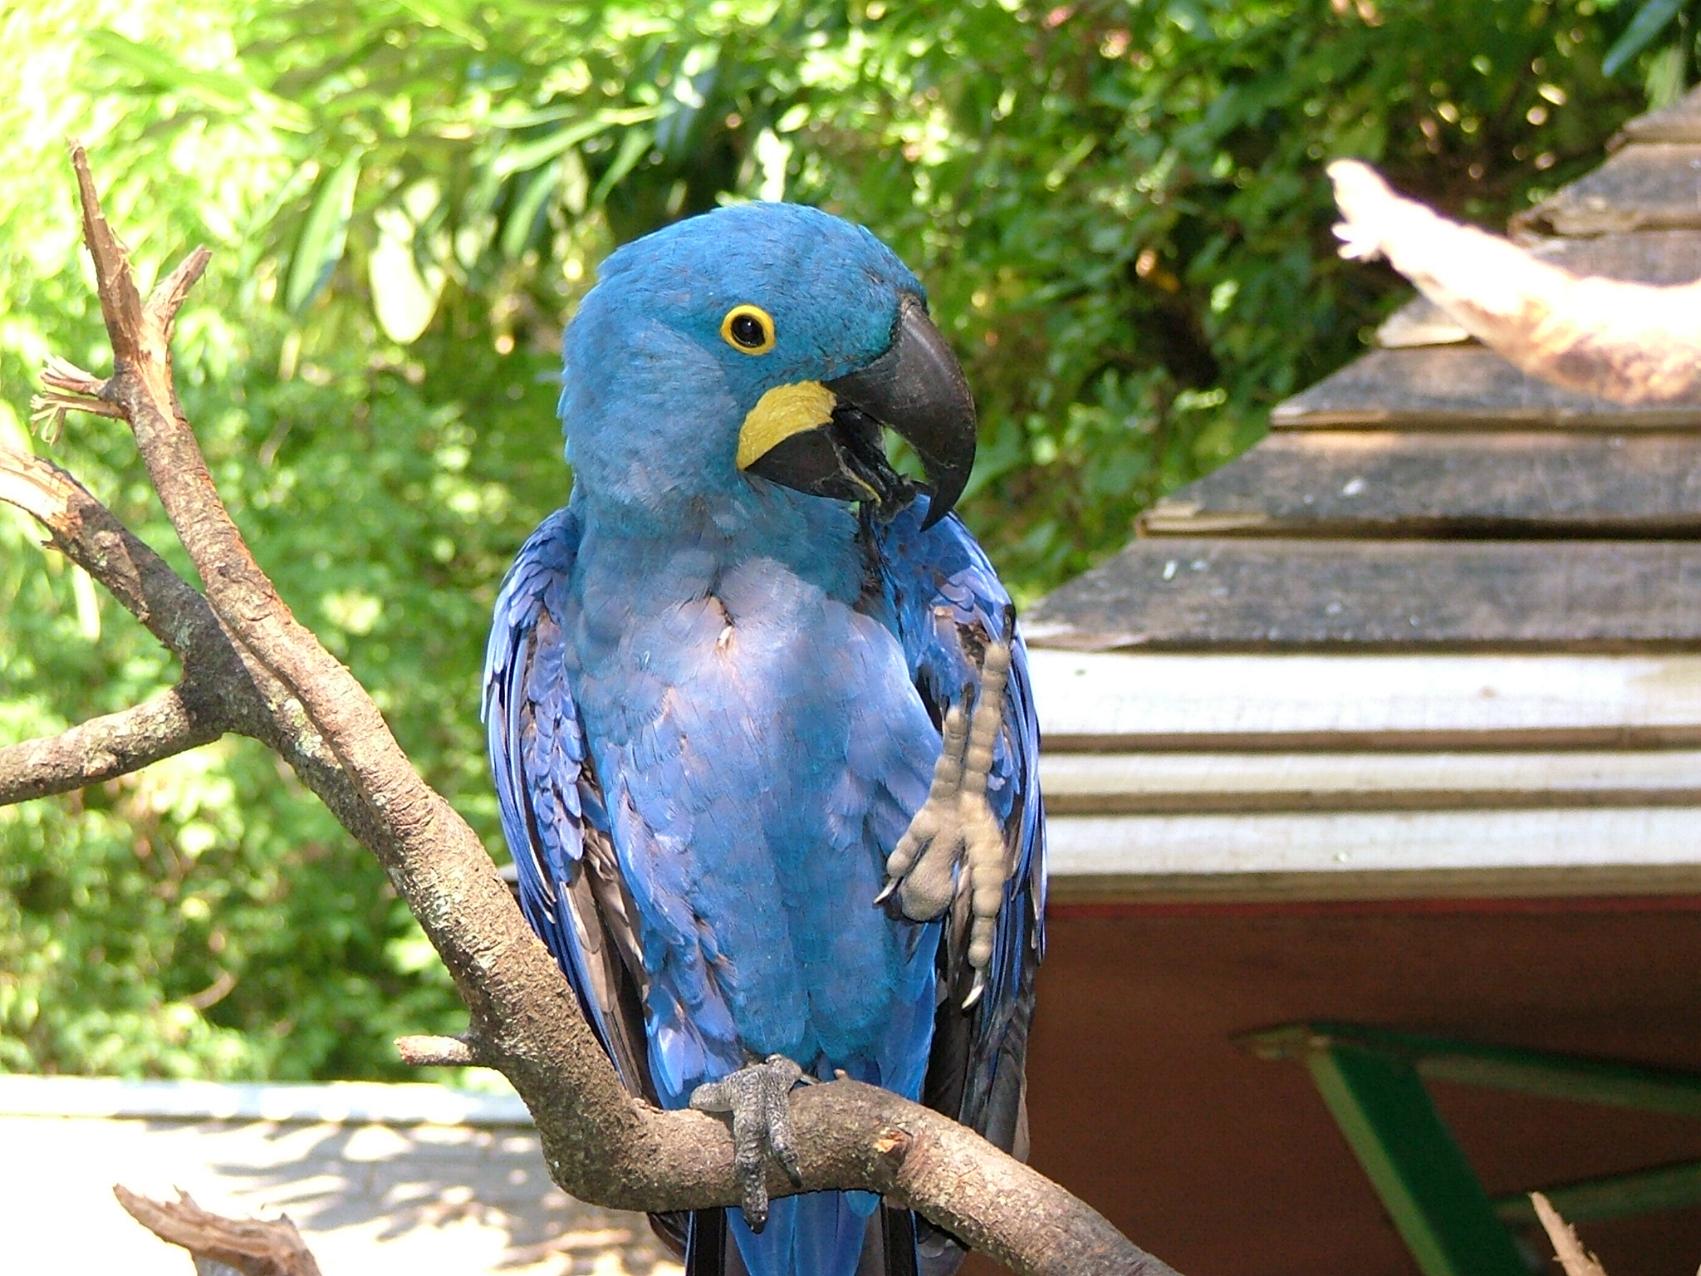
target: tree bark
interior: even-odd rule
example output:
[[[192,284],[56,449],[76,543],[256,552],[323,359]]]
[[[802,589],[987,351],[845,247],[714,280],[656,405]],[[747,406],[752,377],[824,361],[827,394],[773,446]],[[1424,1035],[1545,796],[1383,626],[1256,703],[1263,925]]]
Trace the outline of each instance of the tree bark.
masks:
[[[1574,1229],[1564,1219],[1541,1192],[1531,1192],[1530,1196],[1539,1220],[1555,1251],[1555,1255],[1566,1276],[1608,1276],[1597,1259],[1585,1249]]]
[[[205,1211],[181,1188],[177,1202],[157,1201],[117,1185],[113,1192],[127,1213],[162,1239],[189,1250],[198,1272],[212,1267],[246,1276],[321,1276],[319,1266],[287,1215],[271,1221],[232,1219]]]
[[[80,724],[56,736],[0,748],[0,806],[83,787],[134,771],[151,763],[220,738],[228,728],[212,697],[185,683],[145,703]]]
[[[1506,239],[1453,222],[1393,192],[1374,170],[1358,161],[1336,161],[1328,169],[1344,220],[1336,229],[1343,257],[1367,259],[1382,256],[1471,334],[1530,375],[1573,389],[1628,403],[1658,403],[1701,400],[1701,281],[1663,287],[1575,275],[1542,260]]]

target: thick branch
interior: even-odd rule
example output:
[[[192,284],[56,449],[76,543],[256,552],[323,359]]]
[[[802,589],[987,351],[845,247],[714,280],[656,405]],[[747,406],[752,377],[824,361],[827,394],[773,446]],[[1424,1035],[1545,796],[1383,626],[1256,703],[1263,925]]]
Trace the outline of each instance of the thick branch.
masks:
[[[917,1209],[970,1244],[1018,1272],[1119,1273],[1125,1276],[1176,1276],[1170,1266],[1136,1248],[1102,1217],[1029,1167],[995,1150],[976,1133],[932,1110],[901,1099],[887,1091],[852,1081],[843,1080],[803,1089],[792,1101],[800,1138],[800,1158],[806,1182],[868,1185],[894,1203]]]
[[[154,762],[216,740],[228,729],[212,698],[191,685],[180,685],[145,703],[84,722],[54,736],[27,741],[0,749],[0,806],[79,788],[135,771]]]
[[[927,1206],[930,1216],[998,1259],[1020,1266],[1023,1256],[1001,1240],[1006,1229],[1025,1232],[1044,1248],[1051,1271],[1125,1271],[1152,1276],[1174,1276],[1166,1265],[1135,1250],[1132,1268],[1118,1265],[1129,1258],[1128,1243],[1102,1217],[1088,1211],[1057,1211],[1056,1187],[1032,1169],[999,1155],[987,1157],[988,1145],[973,1132],[931,1110],[904,1101],[887,1091],[847,1080],[804,1089],[793,1097],[793,1119],[812,1132],[802,1143],[799,1159],[807,1180],[854,1181],[872,1185],[894,1203]],[[412,1065],[487,1066],[490,1058],[475,1037],[409,1036],[395,1042],[402,1059]],[[655,1209],[664,1197],[683,1207],[701,1203],[702,1193],[691,1181],[698,1173],[695,1164],[671,1163],[653,1168],[659,1182],[636,1189],[631,1207]],[[696,1112],[657,1114],[656,1120],[680,1121],[683,1146],[702,1142],[693,1128],[704,1121]]]
[[[1701,398],[1701,282],[1663,287],[1574,275],[1497,236],[1447,220],[1419,204],[1395,194],[1374,170],[1357,161],[1337,161],[1328,167],[1344,222],[1336,228],[1344,257],[1369,258],[1382,255],[1470,333],[1527,373],[1566,387],[1628,403],[1671,402]]]
[[[115,1184],[113,1192],[127,1213],[163,1240],[189,1250],[199,1269],[204,1260],[221,1265],[245,1276],[320,1276],[320,1268],[287,1215],[271,1221],[229,1218],[206,1211],[180,1190],[177,1202],[156,1201]]]
[[[176,396],[168,341],[177,311],[206,265],[206,249],[198,249],[160,284],[144,305],[139,295],[128,255],[102,213],[83,147],[73,145],[72,156],[83,207],[84,230],[115,360],[114,374],[100,386],[100,397],[118,405],[134,432],[139,451],[166,512],[203,581],[207,599],[234,635],[297,696],[329,745],[342,758],[366,799],[395,818],[431,822],[447,808],[413,771],[378,710],[355,679],[292,614],[254,558],[224,506]]]
[[[162,504],[207,588],[199,607],[209,605],[268,719],[253,732],[274,745],[357,838],[377,855],[443,958],[470,1010],[479,1059],[505,1072],[534,1114],[553,1176],[567,1191],[594,1202],[654,1211],[733,1204],[740,1198],[726,1126],[697,1112],[656,1112],[622,1090],[551,956],[530,931],[472,829],[418,776],[362,687],[293,617],[251,554],[218,496],[174,391],[167,342],[172,318],[203,263],[192,257],[141,303],[125,252],[101,214],[84,152],[74,149],[86,231],[115,358],[114,374],[105,382],[79,382],[71,390],[116,405],[129,423]],[[861,1188],[883,1191],[1024,1273],[1168,1273],[1079,1200],[940,1114],[855,1082],[809,1087],[794,1100],[806,1189]],[[776,1168],[770,1188],[775,1196],[794,1190]]]
[[[446,963],[481,1035],[534,1114],[557,1179],[581,1196],[598,1199],[636,1165],[653,1165],[659,1159],[642,1110],[620,1086],[546,950],[535,940],[472,829],[419,778],[364,689],[291,613],[256,563],[220,499],[173,389],[165,334],[171,307],[134,305],[129,259],[99,211],[83,150],[71,153],[85,203],[85,227],[115,355],[115,372],[104,385],[105,396],[122,408],[166,512],[206,586],[206,599],[244,648],[294,696],[334,759],[334,776],[302,774],[356,837],[378,856]],[[726,1146],[726,1202],[734,1202],[729,1141]]]

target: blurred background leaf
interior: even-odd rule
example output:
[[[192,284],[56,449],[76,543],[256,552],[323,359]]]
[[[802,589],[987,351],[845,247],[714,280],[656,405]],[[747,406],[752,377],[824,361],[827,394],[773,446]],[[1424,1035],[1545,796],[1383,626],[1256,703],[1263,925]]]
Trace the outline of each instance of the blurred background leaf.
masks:
[[[22,444],[32,378],[49,351],[98,367],[100,327],[78,248],[63,137],[87,140],[114,220],[144,263],[168,263],[200,241],[216,256],[178,327],[181,388],[216,477],[286,598],[377,693],[403,744],[498,848],[476,713],[483,626],[508,556],[569,487],[553,413],[560,325],[615,244],[721,201],[758,197],[814,201],[871,226],[916,268],[966,365],[983,414],[982,456],[964,511],[1021,597],[1030,599],[1126,541],[1137,509],[1255,441],[1274,402],[1345,362],[1403,290],[1393,276],[1335,258],[1324,162],[1356,154],[1449,212],[1493,223],[1595,164],[1622,119],[1692,78],[1694,4],[1597,0],[1174,0],[1137,5],[694,0],[675,6],[523,0],[38,0],[0,12],[0,296],[0,439]],[[281,1078],[400,1075],[388,1042],[398,1032],[452,1029],[460,1017],[446,980],[380,873],[264,750],[233,740],[81,794],[0,812],[0,1069]],[[175,675],[149,639],[13,518],[0,514],[0,743],[44,733],[146,696]],[[125,436],[107,422],[73,421],[54,453],[161,548],[176,553]]]
[[[1608,75],[1640,80],[1651,107],[1660,107],[1674,103],[1694,80],[1701,67],[1701,44],[1696,19],[1701,16],[1701,0],[1617,0],[1618,18],[1629,18],[1604,55],[1603,70]]]

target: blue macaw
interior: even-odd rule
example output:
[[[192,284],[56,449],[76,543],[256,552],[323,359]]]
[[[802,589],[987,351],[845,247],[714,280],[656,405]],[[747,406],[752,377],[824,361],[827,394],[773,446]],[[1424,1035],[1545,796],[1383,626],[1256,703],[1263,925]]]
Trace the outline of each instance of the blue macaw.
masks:
[[[1044,835],[1026,658],[1006,591],[952,508],[974,456],[974,404],[912,273],[868,231],[810,207],[758,202],[689,218],[615,251],[568,326],[561,411],[574,478],[570,499],[525,542],[499,593],[484,682],[489,751],[525,915],[560,963],[626,1087],[661,1106],[732,1110],[746,1208],[657,1218],[657,1229],[685,1250],[688,1272],[794,1276],[953,1271],[963,1252],[954,1239],[866,1193],[818,1192],[766,1202],[762,1156],[793,1166],[784,1094],[796,1080],[848,1075],[927,1103],[1021,1154],[1027,1144],[1023,1071],[1044,904]],[[882,425],[907,438],[931,480],[931,493],[898,476],[882,453]]]

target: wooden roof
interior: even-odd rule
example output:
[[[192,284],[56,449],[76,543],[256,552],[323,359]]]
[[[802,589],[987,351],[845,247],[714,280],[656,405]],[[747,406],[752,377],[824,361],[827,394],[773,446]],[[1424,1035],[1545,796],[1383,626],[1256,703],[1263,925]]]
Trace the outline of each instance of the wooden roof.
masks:
[[[1396,1276],[1416,1270],[1301,1069],[1255,1061],[1230,1045],[1236,1033],[1315,1017],[1394,1025],[1440,1035],[1697,1067],[1694,964],[1701,893],[1701,405],[1629,409],[1526,379],[1424,301],[1413,301],[1381,326],[1374,351],[1274,410],[1271,435],[1246,455],[1147,510],[1128,548],[1046,599],[1025,618],[1042,733],[1053,907],[1030,1069],[1035,1160],[1185,1272],[1236,1271],[1249,1251],[1271,1272],[1349,1271]],[[1630,124],[1603,167],[1515,221],[1542,254],[1575,270],[1659,283],[1701,277],[1701,92]],[[1695,1156],[1697,1133],[1665,1118],[1453,1089],[1436,1102],[1491,1192]],[[1701,1207],[1586,1226],[1611,1270],[1666,1270],[1695,1251]]]
[[[1163,499],[1139,520],[1137,540],[1114,559],[1054,592],[1029,618],[1028,631],[1040,643],[1076,649],[1273,650],[1459,650],[1523,648],[1590,652],[1697,647],[1701,630],[1701,402],[1630,407],[1553,387],[1525,376],[1465,334],[1426,302],[1414,301],[1381,326],[1377,349],[1273,409],[1270,437],[1221,470]],[[1544,256],[1577,271],[1666,284],[1701,277],[1701,97],[1701,92],[1626,127],[1622,143],[1602,167],[1514,219],[1516,231]]]
[[[1629,408],[1528,379],[1420,298],[1382,324],[1373,351],[1273,410],[1270,435],[1242,457],[1160,501],[1139,519],[1136,540],[1110,560],[1057,590],[1029,613],[1058,898],[1273,900],[1701,891],[1701,535],[1701,403]],[[1674,107],[1631,122],[1602,167],[1514,220],[1515,232],[1544,256],[1576,271],[1662,284],[1701,277],[1701,90]]]

